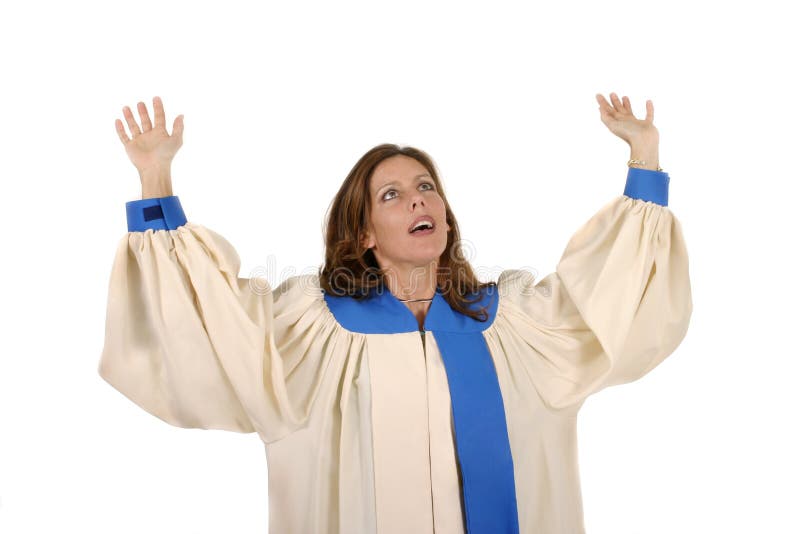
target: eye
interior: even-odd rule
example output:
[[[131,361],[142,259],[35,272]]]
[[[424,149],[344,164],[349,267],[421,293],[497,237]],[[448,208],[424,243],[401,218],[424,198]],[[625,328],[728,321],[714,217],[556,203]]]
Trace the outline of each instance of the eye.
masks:
[[[433,190],[435,190],[435,186],[432,183],[428,182],[424,182],[420,184],[420,187],[425,186],[427,186],[426,191]],[[390,193],[396,193],[397,191],[393,189],[391,189],[386,191],[382,197],[384,201],[386,200],[390,200],[395,197],[388,197],[386,196]]]

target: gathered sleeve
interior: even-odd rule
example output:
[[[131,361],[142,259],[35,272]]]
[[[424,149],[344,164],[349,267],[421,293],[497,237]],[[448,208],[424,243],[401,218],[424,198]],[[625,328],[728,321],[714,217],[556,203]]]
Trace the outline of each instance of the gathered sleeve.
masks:
[[[646,374],[674,351],[685,337],[692,312],[692,302],[687,251],[680,223],[667,206],[668,174],[661,172],[630,168],[624,193],[605,205],[571,237],[554,272],[535,283],[532,273],[520,270],[505,270],[498,280],[503,312],[509,317],[524,353],[527,371],[545,403],[554,409],[579,407],[587,396],[608,386],[634,381]]]
[[[127,202],[129,232],[119,241],[110,276],[104,343],[98,371],[103,379],[146,411],[175,427],[217,429],[248,433],[255,432],[267,443],[277,440],[306,424],[321,384],[326,355],[322,350],[325,303],[315,275],[293,276],[274,290],[262,278],[239,278],[240,259],[234,248],[222,236],[198,224],[187,221],[176,196]],[[286,349],[277,350],[282,341],[290,340]],[[283,363],[289,358],[291,369]]]

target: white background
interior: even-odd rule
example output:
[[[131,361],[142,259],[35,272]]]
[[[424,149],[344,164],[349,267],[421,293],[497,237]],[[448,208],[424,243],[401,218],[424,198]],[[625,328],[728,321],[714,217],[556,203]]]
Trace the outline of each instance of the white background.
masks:
[[[270,282],[317,267],[322,260],[322,225],[328,204],[357,158],[377,143],[393,142],[420,147],[434,156],[465,238],[473,244],[473,266],[495,278],[501,268],[531,268],[543,275],[553,270],[571,234],[624,188],[629,148],[600,122],[595,93],[628,95],[640,119],[650,98],[661,137],[660,163],[671,176],[670,208],[682,224],[690,254],[694,312],[685,342],[666,361],[638,382],[602,390],[586,402],[578,421],[585,524],[589,534],[799,532],[798,393],[797,169],[798,139],[797,20],[777,2],[761,1],[751,10],[729,3],[560,2],[435,4],[419,2],[219,3],[146,1],[131,2],[4,2],[0,12],[0,171],[2,175],[2,354],[0,376],[0,531],[4,533],[266,533],[268,520],[267,468],[262,445],[254,435],[173,428],[144,412],[103,381],[96,372],[103,343],[107,287],[114,251],[127,232],[124,203],[140,196],[139,179],[113,129],[122,107],[162,96],[170,128],[176,113],[185,114],[184,146],[173,163],[173,184],[189,218],[222,234],[240,251],[243,275],[271,261],[277,269]]]

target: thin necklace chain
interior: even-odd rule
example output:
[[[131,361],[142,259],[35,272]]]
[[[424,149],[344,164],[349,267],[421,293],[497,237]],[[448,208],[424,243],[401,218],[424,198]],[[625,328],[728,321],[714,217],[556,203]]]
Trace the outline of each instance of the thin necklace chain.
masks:
[[[427,299],[413,299],[403,300],[397,299],[401,302],[411,302],[428,301],[432,301],[433,299],[434,298],[431,298]]]

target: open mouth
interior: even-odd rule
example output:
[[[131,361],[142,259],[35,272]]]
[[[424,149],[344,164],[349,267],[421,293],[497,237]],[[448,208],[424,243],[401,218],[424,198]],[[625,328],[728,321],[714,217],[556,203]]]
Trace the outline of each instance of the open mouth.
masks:
[[[434,227],[432,226],[427,226],[425,227],[416,229],[411,231],[411,235],[417,236],[428,235],[434,233]]]
[[[425,235],[429,234],[433,232],[435,228],[434,222],[427,217],[426,217],[413,224],[409,231],[412,235]]]

